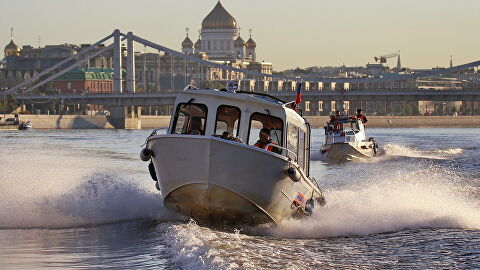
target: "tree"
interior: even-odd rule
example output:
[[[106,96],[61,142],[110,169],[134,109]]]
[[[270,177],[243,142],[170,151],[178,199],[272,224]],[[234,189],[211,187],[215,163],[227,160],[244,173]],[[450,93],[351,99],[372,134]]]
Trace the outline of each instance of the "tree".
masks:
[[[0,110],[2,113],[9,114],[17,107],[15,98],[11,95],[7,95],[4,100],[3,97],[0,101]]]

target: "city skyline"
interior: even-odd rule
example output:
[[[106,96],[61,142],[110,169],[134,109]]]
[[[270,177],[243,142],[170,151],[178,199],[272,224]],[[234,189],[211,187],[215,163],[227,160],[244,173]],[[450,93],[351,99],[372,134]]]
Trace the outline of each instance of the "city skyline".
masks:
[[[237,21],[243,38],[249,38],[248,29],[253,28],[252,36],[258,45],[257,49],[260,61],[272,62],[275,70],[314,66],[360,66],[374,62],[374,56],[400,51],[403,65],[412,68],[428,68],[449,65],[451,55],[455,65],[479,60],[477,51],[480,38],[474,32],[475,19],[480,8],[480,3],[470,0],[461,1],[461,5],[453,5],[448,1],[416,1],[410,0],[397,3],[376,0],[367,2],[349,1],[323,3],[319,1],[305,0],[301,4],[288,1],[242,1],[224,0],[220,1]],[[217,2],[216,0],[190,1],[138,1],[134,4],[124,0],[95,2],[90,0],[72,3],[56,0],[21,2],[1,17],[0,39],[4,47],[9,42],[11,25],[15,28],[14,39],[18,46],[29,45],[36,46],[41,45],[93,43],[118,27],[124,32],[131,31],[148,39],[179,51],[181,42],[185,36],[185,28],[190,27],[190,37],[196,40],[203,19]],[[388,62],[391,67],[396,65],[396,58]]]

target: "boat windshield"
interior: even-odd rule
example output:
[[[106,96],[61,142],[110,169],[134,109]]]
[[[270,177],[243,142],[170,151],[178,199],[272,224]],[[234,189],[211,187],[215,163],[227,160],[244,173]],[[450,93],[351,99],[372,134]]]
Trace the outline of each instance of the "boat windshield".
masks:
[[[241,112],[239,108],[232,106],[224,105],[218,106],[217,113],[215,129],[215,135],[223,136],[227,137],[234,136],[238,136]]]
[[[201,135],[205,135],[205,129],[208,110],[207,106],[203,104],[191,103],[180,103],[177,107],[174,117],[173,123],[171,131],[172,134],[180,134]]]
[[[360,130],[359,123],[356,119],[343,119],[345,120],[341,120],[332,122],[328,122],[326,126],[325,127],[325,131],[326,133],[331,132],[335,133],[340,132],[344,132],[353,131],[355,132]]]
[[[272,144],[273,143],[282,146],[283,121],[280,118],[265,114],[259,113],[254,113],[251,115],[250,122],[248,142],[249,145],[255,145],[259,139],[260,129],[268,129]]]

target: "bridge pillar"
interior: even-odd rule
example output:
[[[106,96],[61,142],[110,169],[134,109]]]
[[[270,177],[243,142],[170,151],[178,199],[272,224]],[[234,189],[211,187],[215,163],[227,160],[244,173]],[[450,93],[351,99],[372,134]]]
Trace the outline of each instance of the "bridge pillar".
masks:
[[[141,129],[141,120],[139,119],[141,115],[141,107],[136,106],[126,107],[127,110],[130,109],[130,112],[127,116],[125,120],[125,129]]]
[[[114,44],[113,61],[114,75],[114,79],[113,92],[115,93],[119,93],[123,92],[122,89],[122,77],[121,72],[122,66],[121,61],[122,63],[122,53],[120,36],[120,32],[117,28],[114,32]]]
[[[125,129],[125,108],[122,106],[111,106],[108,108],[110,113],[107,117],[108,122],[114,127],[117,129]]]
[[[128,107],[118,106],[110,106],[109,109],[110,115],[106,117],[110,124],[117,129],[141,129],[141,120],[139,119],[141,115],[141,107],[135,106]]]
[[[126,84],[127,92],[134,93],[135,91],[135,65],[134,48],[133,33],[128,31],[127,36],[127,59],[126,74],[127,80]]]

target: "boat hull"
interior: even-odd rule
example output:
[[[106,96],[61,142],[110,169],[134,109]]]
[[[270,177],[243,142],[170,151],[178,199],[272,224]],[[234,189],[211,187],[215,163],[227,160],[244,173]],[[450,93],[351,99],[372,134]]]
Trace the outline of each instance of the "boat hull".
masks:
[[[333,144],[324,145],[321,150],[321,156],[324,160],[331,161],[339,162],[350,161],[360,161],[368,159],[374,157],[376,154],[376,146],[375,142],[370,141],[368,142],[359,142],[353,143],[347,142],[331,143]]]
[[[164,202],[167,207],[174,209],[179,212],[189,216],[195,220],[206,221],[213,224],[252,224],[273,222],[274,221],[266,212],[246,198],[232,191],[214,184],[206,183],[196,183],[186,185],[178,188],[169,193]]]
[[[314,200],[322,197],[321,191],[314,186],[312,182],[299,171],[302,176],[299,182],[293,182],[286,172],[291,165],[286,158],[280,155],[247,145],[209,136],[181,135],[159,135],[149,140],[148,146],[152,151],[152,157],[159,186],[166,206],[195,219],[216,224],[223,223],[237,223],[258,224],[272,222],[278,223],[295,215],[304,206],[296,207],[294,201],[300,193],[301,198]]]

